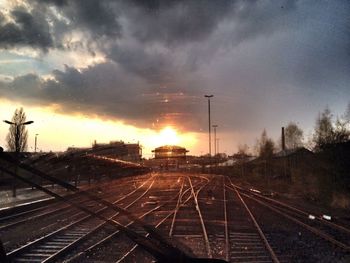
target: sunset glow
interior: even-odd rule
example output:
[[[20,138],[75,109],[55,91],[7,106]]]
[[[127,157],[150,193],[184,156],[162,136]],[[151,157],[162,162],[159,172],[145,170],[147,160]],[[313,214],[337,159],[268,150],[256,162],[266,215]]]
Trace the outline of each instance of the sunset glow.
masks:
[[[28,127],[29,135],[28,150],[33,152],[34,146],[34,134],[38,133],[38,150],[47,151],[64,151],[69,147],[90,147],[95,140],[100,143],[107,143],[111,141],[117,141],[121,140],[127,143],[140,143],[143,149],[143,156],[147,157],[151,157],[151,151],[155,148],[164,145],[179,145],[187,148],[193,153],[199,153],[203,149],[199,149],[197,143],[198,139],[201,135],[198,133],[193,133],[185,132],[180,134],[175,128],[168,126],[159,131],[146,128],[141,128],[126,124],[121,121],[115,120],[101,119],[97,117],[90,117],[79,114],[73,115],[67,115],[60,113],[61,109],[57,108],[55,105],[46,107],[33,107],[16,102],[16,107],[24,107],[28,120],[32,120],[35,122]],[[0,116],[1,120],[10,119],[15,109],[10,101],[2,99],[0,102]],[[5,138],[8,131],[8,126],[3,123],[0,127],[1,140],[0,145],[6,148]]]
[[[159,143],[163,145],[175,145],[179,143],[180,141],[179,137],[177,133],[174,129],[170,127],[167,127],[160,131],[158,141],[159,139]]]
[[[350,90],[348,39],[348,15],[350,8],[349,1],[321,1],[317,4],[311,4],[307,1],[290,1],[294,4],[281,4],[270,1],[253,2],[249,1],[173,1],[169,5],[162,1],[93,1],[89,4],[80,1],[0,0],[0,32],[7,32],[0,40],[0,112],[2,119],[10,119],[15,109],[23,106],[29,120],[33,120],[35,124],[28,126],[28,151],[34,151],[34,137],[37,133],[39,150],[65,151],[68,147],[88,147],[95,141],[102,143],[121,140],[127,143],[141,143],[144,156],[149,157],[154,147],[170,144],[186,147],[192,154],[208,154],[218,142],[218,150],[231,155],[243,144],[247,144],[251,150],[255,148],[256,140],[264,128],[275,142],[280,140],[280,129],[291,121],[297,123],[304,132],[305,138],[313,131],[316,116],[327,106],[332,112],[334,118],[343,116],[349,102]],[[5,141],[9,126],[3,123],[0,127],[1,136],[0,140],[1,146],[6,148]],[[214,132],[210,138],[208,128],[214,124],[218,125],[215,143]],[[211,94],[211,117],[205,94]]]

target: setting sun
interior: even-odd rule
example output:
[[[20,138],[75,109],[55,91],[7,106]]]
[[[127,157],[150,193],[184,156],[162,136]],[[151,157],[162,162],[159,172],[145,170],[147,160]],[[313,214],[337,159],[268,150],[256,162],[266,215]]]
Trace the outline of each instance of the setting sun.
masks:
[[[179,143],[180,141],[180,139],[177,133],[174,129],[170,127],[167,127],[160,131],[159,136],[157,140],[159,140],[159,144],[160,143],[163,145],[175,145]]]

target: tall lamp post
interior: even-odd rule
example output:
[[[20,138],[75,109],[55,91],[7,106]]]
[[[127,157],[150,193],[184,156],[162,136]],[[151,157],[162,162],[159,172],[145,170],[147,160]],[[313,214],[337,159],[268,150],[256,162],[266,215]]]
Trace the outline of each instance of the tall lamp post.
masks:
[[[35,154],[37,150],[37,136],[40,134],[35,134]]]
[[[19,156],[20,150],[20,141],[19,143],[20,137],[20,130],[19,130],[22,125],[28,125],[34,123],[34,121],[29,121],[20,123],[16,123],[6,120],[4,120],[4,122],[10,125],[14,125],[15,127],[15,156],[16,160],[15,173],[17,175]],[[14,178],[13,181],[12,196],[15,197],[16,197],[16,178]]]
[[[214,97],[212,96],[214,95],[205,95],[204,97],[208,99],[208,126],[209,142],[209,157],[211,157],[211,120],[210,103],[210,98]]]
[[[217,125],[212,125],[212,126],[214,129],[214,156],[218,155],[217,154],[217,143],[216,132],[216,128],[219,126]]]
[[[217,153],[220,153],[219,147],[219,143],[220,139],[218,137],[217,140]]]

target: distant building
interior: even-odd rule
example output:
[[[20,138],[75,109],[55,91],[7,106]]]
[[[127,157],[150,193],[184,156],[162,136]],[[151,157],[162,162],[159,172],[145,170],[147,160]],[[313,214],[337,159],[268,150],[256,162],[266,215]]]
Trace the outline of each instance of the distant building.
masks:
[[[146,165],[148,166],[155,167],[166,170],[177,170],[181,165],[186,164],[186,153],[189,152],[189,151],[182,147],[178,146],[170,145],[165,145],[167,146],[162,146],[157,148],[152,151],[154,154],[154,159],[152,159],[148,160]]]
[[[115,158],[127,161],[140,161],[142,156],[142,151],[141,147],[139,143],[129,144],[130,143],[127,144],[122,141],[112,141],[109,143],[96,143],[96,140],[92,147],[92,153],[98,155],[104,156],[112,158]]]
[[[314,155],[312,151],[309,150],[304,147],[301,147],[293,149],[288,149],[282,150],[274,154],[274,158],[284,158],[288,157],[297,158],[303,159],[301,158],[307,158]]]
[[[163,146],[159,147],[152,151],[154,153],[155,157],[155,159],[177,159],[179,160],[184,159],[182,160],[186,159],[186,153],[189,152],[189,151],[182,147],[178,146],[170,145],[165,145],[167,146]]]
[[[92,146],[92,148],[84,147],[79,148],[77,147],[70,147],[66,150],[70,152],[75,152],[84,151],[91,154],[108,157],[110,158],[114,158],[126,161],[140,161],[142,157],[142,149],[139,143],[132,143],[134,144],[125,143],[122,141],[112,141],[109,143],[98,143],[95,141]]]

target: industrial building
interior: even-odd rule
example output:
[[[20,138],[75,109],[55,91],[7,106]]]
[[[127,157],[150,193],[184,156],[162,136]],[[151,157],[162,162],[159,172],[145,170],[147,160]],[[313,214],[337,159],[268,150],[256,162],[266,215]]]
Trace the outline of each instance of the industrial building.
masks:
[[[129,143],[125,143],[122,141],[112,141],[109,143],[98,143],[95,141],[92,147],[92,150],[94,154],[108,157],[113,158],[115,158],[127,161],[140,161],[142,156],[142,151],[141,147],[139,143],[135,143],[131,144]]]
[[[118,159],[126,161],[137,162],[141,160],[142,156],[142,149],[140,143],[125,143],[122,141],[112,141],[108,143],[97,143],[96,141],[92,144],[92,148],[83,147],[79,148],[75,147],[70,147],[66,150],[71,152],[80,151],[85,151],[95,155]]]
[[[189,152],[189,151],[182,147],[178,146],[170,145],[165,145],[167,146],[163,146],[159,147],[152,151],[154,154],[155,159],[170,159],[185,160],[186,158],[186,153]]]

